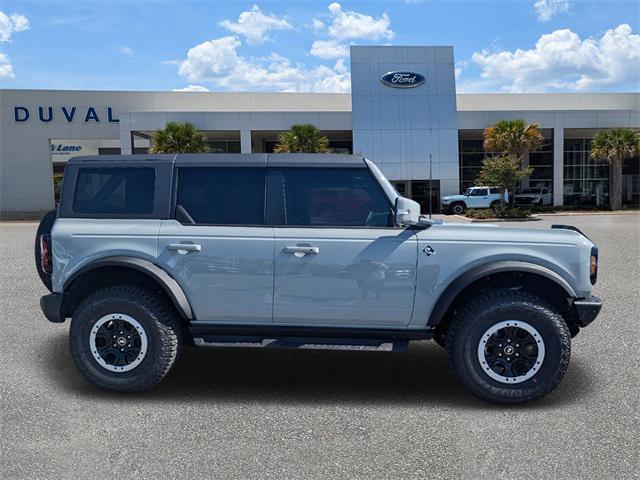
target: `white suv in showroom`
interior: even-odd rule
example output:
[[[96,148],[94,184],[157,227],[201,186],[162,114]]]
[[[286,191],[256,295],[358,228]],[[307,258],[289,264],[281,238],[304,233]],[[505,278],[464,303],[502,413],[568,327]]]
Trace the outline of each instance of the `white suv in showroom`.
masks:
[[[462,195],[451,195],[443,197],[441,201],[441,208],[444,213],[462,214],[468,209],[481,209],[494,208],[500,203],[502,196],[499,188],[493,187],[485,187],[476,186],[468,188]],[[508,193],[505,200],[508,201]]]

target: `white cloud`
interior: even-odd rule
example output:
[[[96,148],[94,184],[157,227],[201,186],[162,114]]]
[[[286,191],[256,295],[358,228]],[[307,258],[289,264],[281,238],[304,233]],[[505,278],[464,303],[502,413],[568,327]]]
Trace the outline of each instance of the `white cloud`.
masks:
[[[571,5],[569,0],[537,0],[534,4],[534,9],[538,17],[538,20],[543,22],[548,21],[557,14],[569,12]]]
[[[210,91],[207,87],[199,85],[189,85],[186,87],[177,89],[173,89],[174,92],[208,92]]]
[[[218,24],[231,32],[245,37],[248,44],[252,45],[263,43],[269,39],[267,33],[272,30],[289,30],[293,28],[285,18],[263,13],[257,5],[253,5],[251,10],[240,13],[237,23],[225,19]]]
[[[15,77],[12,66],[9,59],[6,54],[0,52],[0,80],[7,79],[11,79]]]
[[[313,31],[318,32],[324,29],[326,25],[320,20],[318,19],[313,19],[310,27]]]
[[[297,92],[347,92],[350,87],[350,75],[342,59],[337,61],[333,67],[321,66],[309,68],[299,63],[294,64],[287,58],[277,54],[272,54],[266,57],[245,57],[236,52],[241,43],[237,37],[228,36],[203,42],[187,51],[187,56],[180,64],[178,73],[192,82],[208,82],[221,89],[235,91],[274,91]]]
[[[347,56],[349,52],[348,45],[341,43],[337,40],[332,39],[330,40],[317,40],[313,42],[311,49],[309,53],[314,56],[324,59],[328,59],[343,58]]]
[[[125,46],[121,46],[123,47],[118,48],[118,52],[124,55],[129,56],[133,55],[133,49],[130,49],[132,48]]]
[[[10,42],[14,33],[21,32],[30,29],[29,20],[23,15],[14,13],[10,15],[5,14],[4,12],[0,11],[0,43],[5,43]]]
[[[490,52],[486,50],[472,54],[472,60],[482,69],[481,76],[489,85],[501,86],[502,90],[512,92],[545,91],[557,89],[581,91],[609,87],[630,87],[636,89],[640,82],[640,35],[632,33],[632,28],[627,24],[622,24],[614,29],[607,30],[600,38],[583,38],[569,29],[562,29],[541,36],[532,49],[524,50]]]
[[[232,36],[227,36],[206,41],[188,50],[186,59],[181,62],[179,68],[178,72],[181,76],[185,76],[189,81],[196,81],[206,78],[223,75],[226,72],[230,71],[241,61],[237,54],[236,50],[241,44],[240,40],[236,37]]]
[[[328,28],[328,33],[331,37],[342,40],[366,39],[371,40],[391,40],[394,36],[394,32],[389,28],[390,24],[390,19],[387,13],[383,13],[380,18],[376,19],[371,16],[351,11],[343,11],[342,7],[339,3],[335,2],[330,4],[328,8],[332,18],[331,24]]]

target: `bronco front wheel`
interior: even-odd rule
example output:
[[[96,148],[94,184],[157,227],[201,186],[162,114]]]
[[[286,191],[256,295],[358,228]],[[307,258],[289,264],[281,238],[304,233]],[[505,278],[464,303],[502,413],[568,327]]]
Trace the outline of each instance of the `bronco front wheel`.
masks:
[[[79,370],[90,383],[105,389],[119,391],[136,391],[146,389],[156,384],[167,374],[177,358],[182,346],[182,327],[179,317],[167,299],[147,289],[131,286],[117,286],[99,290],[87,298],[76,310],[72,318],[69,335],[71,354]]]
[[[507,290],[496,290],[477,297],[458,311],[447,332],[446,343],[450,366],[460,380],[471,393],[486,401],[503,404],[522,403],[538,399],[550,393],[558,384],[567,370],[570,356],[570,334],[564,319],[545,301],[526,292]]]

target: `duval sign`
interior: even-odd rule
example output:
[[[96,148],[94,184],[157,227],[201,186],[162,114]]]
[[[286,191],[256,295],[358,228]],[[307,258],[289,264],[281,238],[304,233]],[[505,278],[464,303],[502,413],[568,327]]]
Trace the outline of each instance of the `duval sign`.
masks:
[[[86,123],[116,123],[120,120],[114,117],[112,107],[97,108],[92,106],[80,108],[76,106],[59,106],[61,107],[45,106],[30,107],[22,106],[14,106],[14,120],[17,124],[26,122],[32,118],[44,123],[52,122],[57,117],[68,123],[74,122],[74,120]]]
[[[425,77],[418,73],[407,71],[393,71],[387,73],[381,77],[381,82],[387,86],[395,88],[414,88],[422,85],[425,81]]]

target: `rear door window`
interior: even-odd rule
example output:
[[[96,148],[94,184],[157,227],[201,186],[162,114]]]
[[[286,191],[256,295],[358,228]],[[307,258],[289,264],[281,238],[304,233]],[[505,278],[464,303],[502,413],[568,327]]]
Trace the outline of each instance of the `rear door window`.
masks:
[[[327,168],[288,168],[283,170],[286,225],[309,226],[369,227],[385,227],[392,226],[392,210],[389,201],[369,171],[365,169]]]
[[[217,225],[264,225],[265,205],[265,188],[266,168],[244,168],[184,167],[178,169],[177,207],[182,207],[196,224]]]
[[[73,213],[106,215],[111,214],[119,215],[134,214],[149,214],[153,212],[155,191],[155,169],[146,167],[102,168],[83,167],[78,170],[74,192],[72,208]]]

